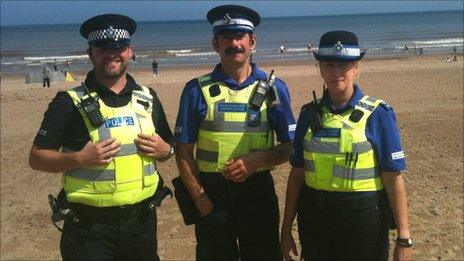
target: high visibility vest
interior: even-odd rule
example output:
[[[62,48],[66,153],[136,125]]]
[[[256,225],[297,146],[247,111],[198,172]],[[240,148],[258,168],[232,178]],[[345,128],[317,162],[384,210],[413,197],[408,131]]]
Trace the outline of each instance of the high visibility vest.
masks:
[[[83,87],[79,86],[67,91],[82,116],[92,142],[96,143],[111,138],[116,138],[121,144],[121,149],[109,164],[91,167],[78,168],[64,173],[62,181],[68,201],[99,207],[119,206],[137,203],[153,195],[157,187],[159,178],[154,159],[137,154],[137,149],[133,141],[139,133],[151,135],[155,133],[155,129],[151,115],[153,107],[153,98],[147,87],[142,86],[142,90],[133,90],[131,100],[126,106],[117,108],[108,107],[98,96],[95,92],[90,94],[98,100],[101,112],[105,121],[100,127],[96,128],[92,126],[81,106],[81,98],[86,96]],[[69,152],[70,149],[63,147],[62,152]]]
[[[258,80],[241,90],[233,90],[220,81],[213,81],[209,74],[198,78],[202,93],[207,105],[207,110],[205,118],[199,127],[199,134],[197,144],[196,157],[196,161],[199,171],[208,172],[221,172],[228,160],[251,152],[269,149],[274,147],[274,135],[267,118],[269,98],[263,103],[260,109],[260,114],[261,120],[259,126],[252,127],[247,124],[247,114],[249,107],[248,103]],[[259,168],[258,171],[262,171],[270,168]]]
[[[318,190],[343,192],[366,191],[375,191],[383,189],[379,168],[377,166],[376,157],[371,144],[367,139],[365,132],[366,124],[368,119],[371,114],[383,101],[369,96],[364,96],[357,104],[354,109],[351,109],[341,114],[332,114],[326,106],[322,106],[322,122],[323,128],[314,135],[309,127],[303,141],[304,155],[305,183],[310,187]],[[354,110],[359,110],[364,113],[357,123],[349,119]]]

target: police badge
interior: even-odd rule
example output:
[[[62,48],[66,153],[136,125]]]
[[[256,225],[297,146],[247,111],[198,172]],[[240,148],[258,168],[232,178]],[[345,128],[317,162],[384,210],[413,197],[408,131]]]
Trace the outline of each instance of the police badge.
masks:
[[[341,42],[342,41],[338,41],[335,45],[334,47],[337,52],[341,52],[343,49],[344,48]]]
[[[115,31],[113,27],[112,26],[108,26],[110,27],[106,30],[106,34],[107,38],[113,38],[115,34]]]
[[[228,13],[227,12],[224,16],[223,21],[224,24],[230,24],[231,20],[231,19]]]

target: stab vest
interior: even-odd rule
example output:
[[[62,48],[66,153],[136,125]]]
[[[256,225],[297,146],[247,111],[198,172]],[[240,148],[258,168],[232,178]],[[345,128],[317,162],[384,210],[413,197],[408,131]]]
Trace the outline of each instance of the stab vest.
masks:
[[[81,105],[81,98],[86,96],[84,88],[80,86],[67,91],[82,116],[92,142],[97,143],[110,138],[116,138],[121,144],[121,149],[109,164],[92,167],[78,168],[64,173],[62,183],[67,196],[67,200],[71,202],[80,203],[97,207],[104,207],[119,206],[137,203],[153,195],[157,187],[159,178],[154,159],[137,154],[137,149],[133,141],[139,133],[151,135],[155,133],[155,129],[151,115],[153,107],[153,98],[147,87],[142,86],[142,90],[133,90],[131,100],[126,106],[117,108],[108,107],[98,96],[95,92],[90,94],[98,100],[101,112],[105,120],[103,124],[97,128],[92,126]],[[64,146],[61,151],[66,152],[72,151]]]
[[[367,96],[363,96],[357,104],[354,109],[350,109],[341,114],[334,114],[330,112],[327,106],[321,106],[322,112],[322,128],[314,135],[309,127],[303,141],[304,155],[305,183],[310,187],[318,190],[344,192],[367,191],[375,191],[383,189],[382,182],[380,178],[380,172],[377,166],[376,157],[371,144],[367,139],[365,132],[367,120],[374,110],[384,101]],[[364,113],[357,123],[350,120],[350,116],[354,110],[359,110]]]
[[[207,110],[205,118],[199,127],[199,134],[197,144],[196,157],[196,161],[199,171],[206,172],[221,172],[228,160],[251,152],[269,149],[274,147],[274,138],[273,131],[269,125],[267,116],[270,100],[268,96],[260,109],[260,114],[261,120],[259,126],[252,127],[247,124],[247,118],[249,107],[249,101],[258,80],[248,86],[240,90],[232,90],[221,81],[213,81],[210,74],[206,75],[198,78],[202,94],[206,102]],[[259,168],[257,171],[263,171],[268,169]]]

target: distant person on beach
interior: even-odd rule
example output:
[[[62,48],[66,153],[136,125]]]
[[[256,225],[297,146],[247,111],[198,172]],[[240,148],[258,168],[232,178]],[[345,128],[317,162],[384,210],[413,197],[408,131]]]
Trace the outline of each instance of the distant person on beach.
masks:
[[[152,64],[153,77],[157,77],[159,68],[158,66],[159,66],[157,61],[155,60],[157,59],[153,59]]]
[[[50,83],[51,71],[48,67],[47,65],[44,65],[42,69],[43,83],[43,87],[44,89],[47,88],[45,87],[50,88]]]
[[[419,48],[419,55],[422,55],[423,53],[423,48],[421,48],[423,47]]]
[[[396,224],[397,236],[392,260],[412,260],[412,241],[408,224],[408,207],[404,181],[401,172],[406,169],[405,158],[393,108],[384,101],[364,94],[360,87],[355,82],[364,53],[360,49],[356,35],[347,31],[332,31],[324,34],[320,39],[318,51],[313,52],[315,58],[318,62],[321,76],[326,86],[321,98],[308,103],[302,107],[297,125],[290,162],[292,166],[288,179],[284,218],[281,230],[281,249],[285,260],[290,260],[290,250],[297,256],[297,249],[292,234],[294,218],[298,213],[298,232],[301,245],[301,260],[388,260],[389,250],[389,229]]]
[[[216,65],[212,72],[189,81],[183,90],[175,128],[176,157],[181,179],[175,191],[184,191],[182,184],[186,187],[193,209],[198,211],[195,224],[196,246],[196,260],[281,260],[278,229],[279,221],[279,209],[271,169],[288,161],[295,123],[290,105],[290,98],[288,88],[279,78],[271,77],[270,88],[255,90],[258,81],[267,81],[268,75],[250,61],[251,52],[256,48],[257,39],[253,29],[260,24],[260,15],[253,10],[242,6],[227,5],[213,8],[207,13],[207,19],[213,26],[212,48],[220,55],[220,63]],[[279,144],[274,147],[274,133],[276,133]],[[271,102],[273,97],[278,97],[280,102]],[[196,146],[196,157],[193,153]],[[274,96],[270,92],[279,94]],[[253,96],[254,103],[250,103]]]
[[[68,72],[72,71],[70,69],[70,60],[66,60],[65,65],[66,71]]]
[[[455,44],[453,47],[453,53],[456,54],[457,52],[457,48]]]
[[[405,43],[404,48],[404,49],[407,54],[408,50],[408,47]]]
[[[58,71],[57,62],[55,58],[53,62],[54,71]]]
[[[279,48],[279,52],[281,56],[282,61],[285,57],[285,54],[286,48],[284,44],[282,43],[280,47]]]
[[[312,52],[312,45],[310,42],[307,46],[309,52]]]
[[[130,60],[133,54],[130,37],[136,31],[136,24],[134,20],[126,16],[115,14],[105,14],[91,18],[83,23],[80,30],[82,36],[87,39],[88,47],[87,52],[93,66],[82,85],[57,93],[47,110],[30,152],[29,163],[33,169],[49,172],[63,172],[62,184],[63,188],[59,194],[54,212],[64,215],[64,222],[60,246],[62,260],[158,260],[156,228],[157,224],[156,207],[168,192],[157,170],[157,162],[165,161],[173,155],[174,151],[170,144],[172,136],[163,108],[155,92],[150,88],[137,84],[133,77],[127,73]]]

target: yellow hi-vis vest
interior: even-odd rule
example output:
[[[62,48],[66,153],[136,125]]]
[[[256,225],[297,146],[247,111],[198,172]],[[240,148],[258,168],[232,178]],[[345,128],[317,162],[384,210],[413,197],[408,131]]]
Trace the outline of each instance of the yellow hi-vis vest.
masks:
[[[126,106],[117,108],[108,107],[98,96],[94,91],[91,95],[98,99],[101,112],[105,121],[100,127],[96,128],[92,126],[80,104],[80,98],[86,96],[82,86],[79,86],[67,91],[82,116],[92,142],[96,143],[111,138],[116,138],[121,144],[121,149],[109,164],[93,167],[78,168],[64,173],[62,182],[68,201],[99,207],[119,206],[137,203],[153,195],[157,187],[159,178],[154,159],[137,154],[137,149],[133,141],[139,133],[151,135],[155,133],[155,129],[151,115],[153,107],[153,99],[147,87],[143,86],[141,91],[133,90],[131,100]],[[62,148],[63,152],[69,152],[69,148]]]
[[[375,191],[383,189],[383,187],[380,175],[372,145],[367,139],[365,133],[366,123],[371,113],[384,101],[367,96],[363,96],[354,108],[347,111],[341,114],[334,114],[330,112],[326,106],[322,106],[322,121],[323,129],[319,131],[314,135],[309,127],[304,139],[303,143],[304,154],[305,181],[308,186],[318,190],[344,192],[367,191]],[[351,114],[356,109],[362,111],[364,114],[358,122],[354,122],[349,119]]]
[[[267,98],[260,109],[261,120],[259,126],[253,127],[248,126],[247,121],[248,103],[255,87],[258,81],[240,90],[233,90],[220,81],[215,82],[211,79],[210,74],[198,78],[198,79],[207,107],[206,117],[199,127],[199,134],[197,144],[196,157],[196,161],[199,171],[206,172],[221,172],[228,160],[251,152],[269,149],[274,146],[274,139],[273,130],[269,127],[267,115],[269,98]],[[263,171],[268,169],[258,169],[258,171]]]

